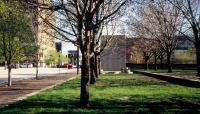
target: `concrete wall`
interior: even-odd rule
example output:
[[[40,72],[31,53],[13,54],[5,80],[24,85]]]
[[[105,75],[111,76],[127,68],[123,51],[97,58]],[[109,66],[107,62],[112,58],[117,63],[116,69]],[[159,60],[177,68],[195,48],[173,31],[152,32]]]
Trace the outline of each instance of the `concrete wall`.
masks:
[[[119,71],[122,69],[120,68],[126,67],[126,43],[125,36],[121,35],[116,35],[118,36],[113,36],[112,41],[111,40],[109,46],[107,46],[101,55],[101,66],[104,71]]]

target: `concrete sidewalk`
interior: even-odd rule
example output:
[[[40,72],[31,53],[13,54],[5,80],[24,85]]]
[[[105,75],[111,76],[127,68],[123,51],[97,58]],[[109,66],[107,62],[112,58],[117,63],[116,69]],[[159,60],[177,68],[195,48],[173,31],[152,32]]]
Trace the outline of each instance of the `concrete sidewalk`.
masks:
[[[20,68],[16,69],[12,69],[11,76],[13,81],[16,81],[24,79],[33,78],[35,77],[36,69],[37,68]],[[39,68],[39,76],[47,76],[55,74],[64,73],[71,73],[76,72],[76,71],[75,67],[74,69],[60,68]],[[8,78],[8,71],[1,68],[0,71],[0,83],[4,83],[7,82]]]
[[[18,81],[14,81],[12,86],[10,87],[9,87],[5,84],[0,84],[0,108],[2,108],[19,100],[22,100],[28,97],[29,96],[31,96],[47,89],[51,88],[68,80],[69,80],[73,79],[77,77],[77,74],[75,73],[65,73],[61,74],[54,74],[47,76],[43,77],[39,77],[39,80],[36,80],[32,78]]]
[[[149,73],[144,71],[140,71],[134,70],[133,73],[137,73],[152,77],[158,79],[170,82],[176,84],[184,86],[195,87],[200,88],[200,80],[198,79],[193,79],[185,77],[178,76],[160,73]]]

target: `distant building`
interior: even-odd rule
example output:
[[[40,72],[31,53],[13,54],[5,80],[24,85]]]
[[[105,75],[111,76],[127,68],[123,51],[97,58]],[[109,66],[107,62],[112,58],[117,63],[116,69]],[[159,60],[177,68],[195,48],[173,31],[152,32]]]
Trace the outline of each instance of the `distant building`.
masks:
[[[123,35],[116,35],[112,36],[112,40],[104,50],[101,55],[101,64],[102,70],[107,71],[120,71],[122,67],[123,68],[126,67],[126,63],[139,64],[144,64],[145,62],[144,63],[143,53],[139,50],[134,46],[138,39],[139,40],[141,39],[139,38],[127,38]],[[195,64],[195,51],[194,46],[190,41],[185,38],[180,38],[181,42],[174,51],[173,55],[172,56],[172,62],[175,64]],[[149,62],[149,64],[154,64],[154,58],[152,57]],[[111,37],[110,35],[106,36],[102,36],[101,40]],[[163,62],[167,61],[166,60],[165,58]]]
[[[27,5],[26,8],[27,8],[26,12],[29,12],[30,16],[32,16],[32,23],[34,27],[33,38],[33,42],[38,44],[39,46],[39,62],[40,62],[39,66],[44,67],[45,65],[44,61],[46,56],[48,52],[46,51],[54,49],[55,51],[55,30],[54,30],[46,24],[44,20],[46,19],[47,20],[53,25],[55,25],[55,14],[50,11],[46,10],[43,10],[39,8],[34,6],[35,5]],[[49,0],[24,0],[25,1],[27,2],[27,1],[35,3],[46,4],[50,4],[51,1]],[[22,1],[20,1],[24,5],[26,5],[22,2],[23,0]]]
[[[195,53],[194,46],[190,41],[183,37],[179,37],[181,38],[179,39],[181,43],[177,46],[172,55],[172,63],[177,64],[195,64]],[[128,38],[126,39],[127,43],[127,54],[126,52],[127,59],[127,63],[141,64],[145,64],[144,63],[143,53],[139,50],[136,49],[134,45],[135,41],[136,43],[138,39],[139,41],[139,38]],[[154,58],[152,58],[154,57],[150,58],[149,62],[150,64],[154,64]],[[163,62],[166,62],[166,58],[165,57]]]
[[[109,36],[102,36],[102,40],[109,38],[111,38],[111,40],[108,45],[104,50],[101,55],[101,66],[102,70],[107,71],[120,71],[122,67],[123,68],[126,67],[126,39],[125,35],[117,35],[111,36],[107,35]]]
[[[60,42],[56,42],[56,51],[58,52],[62,52],[62,43]]]
[[[32,18],[34,26],[36,33],[35,37],[39,46],[39,62],[40,62],[39,66],[44,67],[45,65],[44,60],[45,62],[45,57],[47,54],[49,49],[50,50],[55,50],[55,30],[53,29],[47,24],[44,22],[46,21],[50,22],[53,25],[57,24],[55,22],[55,14],[48,10],[45,10],[38,8],[34,10],[38,11],[36,12],[34,12]],[[50,0],[35,0],[36,3],[45,4],[50,4]]]
[[[69,50],[68,53],[68,63],[70,64],[77,65],[77,50]]]

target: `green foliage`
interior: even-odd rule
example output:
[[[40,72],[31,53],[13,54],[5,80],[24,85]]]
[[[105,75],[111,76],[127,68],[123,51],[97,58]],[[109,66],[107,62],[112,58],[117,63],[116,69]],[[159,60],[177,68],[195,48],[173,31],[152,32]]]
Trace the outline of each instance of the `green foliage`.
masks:
[[[0,46],[1,44],[0,51],[0,55],[2,56],[4,60],[12,62],[16,62],[21,60],[24,56],[24,48],[27,48],[25,44],[29,41],[31,34],[30,20],[28,15],[27,14],[23,9],[17,2],[13,2],[5,3],[1,1],[0,2]]]
[[[60,52],[57,52],[58,56],[59,57],[57,62],[60,63],[66,63],[68,60],[68,58]]]
[[[31,43],[32,42],[28,43],[25,45],[23,45],[27,48],[24,48],[24,52],[25,56],[24,60],[26,60],[30,62],[36,62],[37,56],[38,58],[39,50],[39,46],[38,46],[34,43],[33,42]]]
[[[90,100],[90,108],[80,108],[78,104],[79,103],[80,87],[80,78],[72,80],[54,88],[48,90],[40,93],[25,100],[16,103],[5,108],[0,110],[1,114],[12,114],[17,113],[30,114],[28,113],[35,114],[40,113],[44,114],[48,113],[57,114],[63,113],[70,114],[94,114],[101,113],[107,114],[142,113],[176,113],[186,113],[190,114],[195,113],[200,113],[199,105],[198,104],[200,101],[200,89],[175,85],[165,82],[134,74],[135,75],[123,74],[108,74],[100,76],[100,77],[95,85],[90,86],[91,97]]]
[[[58,58],[57,52],[54,50],[48,50],[47,54],[45,58],[45,63],[48,65],[52,64],[56,62]]]
[[[66,56],[61,53],[54,50],[48,50],[47,55],[45,58],[45,63],[48,65],[56,63],[60,63],[58,62],[62,63],[67,62],[67,60]]]

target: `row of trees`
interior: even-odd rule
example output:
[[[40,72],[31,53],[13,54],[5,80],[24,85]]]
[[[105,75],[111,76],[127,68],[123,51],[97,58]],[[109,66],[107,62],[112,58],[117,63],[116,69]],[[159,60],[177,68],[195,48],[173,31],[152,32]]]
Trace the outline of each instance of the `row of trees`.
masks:
[[[199,44],[199,25],[199,4],[199,0],[158,0],[150,1],[145,1],[138,4],[136,13],[137,17],[130,19],[129,23],[133,28],[138,37],[151,39],[153,41],[153,45],[149,47],[151,47],[151,50],[148,46],[148,51],[149,51],[153,52],[155,57],[160,53],[157,53],[161,50],[167,55],[168,72],[172,72],[171,63],[171,56],[177,46],[185,40],[183,37],[184,37],[193,42],[195,46],[196,50],[196,55],[197,67],[198,75],[200,75],[200,71],[199,66],[200,66],[199,59],[200,61],[199,54]],[[142,42],[145,47],[145,42]]]
[[[81,83],[80,98],[80,102],[81,106],[86,107],[89,105],[89,79],[90,83],[94,84],[97,77],[98,77],[100,66],[99,67],[100,59],[100,54],[105,47],[107,43],[104,45],[100,45],[102,32],[106,24],[115,19],[120,12],[120,10],[125,4],[129,0],[115,0],[117,1],[109,0],[62,0],[52,1],[51,4],[43,2],[36,2],[20,0],[26,7],[28,3],[29,6],[37,6],[37,11],[53,11],[47,17],[40,16],[45,22],[49,26],[57,32],[57,36],[56,37],[60,36],[59,39],[71,42],[78,46],[80,50],[82,55],[81,68]],[[56,11],[57,17],[56,15],[57,22],[56,24],[52,23],[49,18],[53,18],[55,16],[51,15]]]

